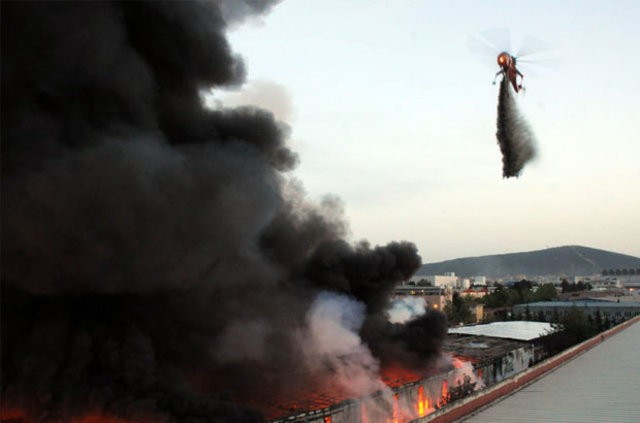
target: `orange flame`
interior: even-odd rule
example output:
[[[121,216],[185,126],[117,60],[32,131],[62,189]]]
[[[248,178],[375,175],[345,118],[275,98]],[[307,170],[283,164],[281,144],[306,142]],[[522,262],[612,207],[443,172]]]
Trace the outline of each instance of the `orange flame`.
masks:
[[[448,382],[447,380],[443,380],[442,387],[441,396],[437,401],[437,405],[440,407],[444,406],[447,402],[448,392]]]
[[[387,423],[399,423],[399,412],[398,395],[396,392],[393,396],[392,414],[391,419],[387,419]]]
[[[442,396],[445,400],[448,396],[448,382],[447,380],[443,380],[442,391]]]
[[[367,423],[369,422],[366,408],[365,407],[364,400],[361,404],[361,415],[362,423]]]
[[[399,404],[398,402],[399,398],[397,392],[393,397],[393,410],[392,415],[393,419],[393,423],[398,423],[399,421]]]
[[[423,400],[424,394],[424,388],[423,386],[419,386],[418,391],[418,414],[421,418],[425,415],[424,398]]]

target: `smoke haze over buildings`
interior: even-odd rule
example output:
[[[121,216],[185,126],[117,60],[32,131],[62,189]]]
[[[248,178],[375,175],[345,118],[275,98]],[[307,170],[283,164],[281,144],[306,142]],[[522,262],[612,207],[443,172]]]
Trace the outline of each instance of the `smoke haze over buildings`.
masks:
[[[410,276],[422,264],[415,246],[407,241],[372,247],[367,243],[349,244],[340,201],[330,196],[317,206],[306,199],[298,182],[287,173],[296,167],[297,156],[287,145],[288,126],[268,111],[252,107],[212,110],[203,107],[202,90],[243,84],[244,62],[230,50],[224,29],[272,6],[264,2],[151,2],[2,2],[2,384],[3,410],[27,421],[64,421],[94,413],[139,421],[259,421],[262,417],[220,393],[253,393],[261,398],[299,386],[317,386],[320,379],[343,385],[358,396],[380,387],[377,371],[382,364],[400,359],[420,366],[437,355],[447,327],[443,315],[432,312],[403,324],[387,322],[385,313],[394,284]]]

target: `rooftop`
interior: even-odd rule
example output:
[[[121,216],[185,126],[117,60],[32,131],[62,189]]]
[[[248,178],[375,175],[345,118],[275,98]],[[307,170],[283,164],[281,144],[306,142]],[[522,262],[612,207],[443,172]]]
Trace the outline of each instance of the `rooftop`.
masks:
[[[525,342],[475,335],[468,336],[464,335],[449,334],[443,344],[443,350],[451,353],[458,358],[464,361],[468,361],[474,363],[483,362],[502,357],[510,352],[529,345]]]
[[[588,301],[555,301],[537,302],[525,304],[519,304],[515,307],[521,307],[525,306],[534,307],[570,307],[575,306],[579,308],[582,307],[590,307],[594,308],[609,307],[607,308],[614,307],[627,308],[631,307],[640,309],[640,302],[636,301],[623,301],[619,302],[601,301],[596,301],[590,300]]]
[[[541,337],[553,331],[551,323],[542,322],[520,321],[506,321],[504,322],[495,322],[488,324],[469,326],[458,327],[449,329],[449,334],[477,335],[522,341],[529,341]]]
[[[579,422],[640,422],[640,403],[637,399],[640,376],[640,368],[637,364],[637,348],[640,343],[640,322],[637,322],[550,373],[497,403],[464,420],[469,423],[528,421]]]

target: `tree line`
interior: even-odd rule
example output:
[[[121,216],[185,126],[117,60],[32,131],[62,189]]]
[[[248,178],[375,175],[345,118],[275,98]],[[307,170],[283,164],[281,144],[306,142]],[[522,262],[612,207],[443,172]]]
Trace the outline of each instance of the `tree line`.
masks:
[[[558,293],[556,287],[551,283],[542,284],[534,290],[535,283],[524,279],[510,286],[496,284],[496,289],[491,293],[482,298],[483,304],[489,308],[493,308],[510,307],[517,304],[542,301],[550,301],[558,298]],[[565,291],[563,286],[563,293]]]

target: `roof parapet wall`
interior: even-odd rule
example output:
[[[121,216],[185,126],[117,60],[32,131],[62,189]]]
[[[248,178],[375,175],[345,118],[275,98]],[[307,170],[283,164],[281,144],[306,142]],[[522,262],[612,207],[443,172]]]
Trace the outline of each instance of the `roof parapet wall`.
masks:
[[[480,410],[507,395],[512,394],[570,360],[594,347],[615,334],[640,321],[640,316],[637,316],[570,348],[565,351],[487,389],[482,390],[424,417],[413,420],[411,423],[442,423],[455,421]]]

